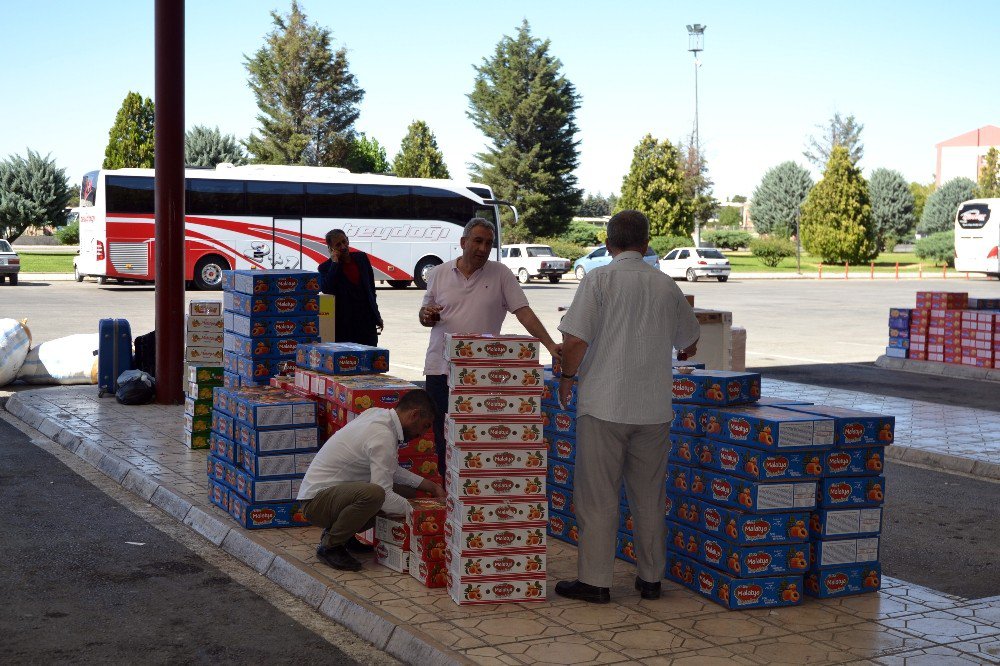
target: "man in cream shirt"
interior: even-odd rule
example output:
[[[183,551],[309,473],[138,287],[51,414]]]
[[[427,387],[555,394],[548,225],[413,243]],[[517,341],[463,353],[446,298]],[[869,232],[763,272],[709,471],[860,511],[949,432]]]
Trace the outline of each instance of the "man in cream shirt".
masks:
[[[427,391],[416,389],[404,395],[394,409],[371,408],[367,410],[332,436],[319,451],[307,470],[298,494],[306,517],[314,525],[325,528],[317,550],[317,557],[335,569],[356,571],[363,567],[346,549],[356,533],[369,529],[373,525],[376,514],[404,516],[410,507],[407,497],[413,497],[418,490],[443,498],[446,494],[441,486],[399,467],[397,450],[400,444],[428,431],[435,416],[435,408]]]

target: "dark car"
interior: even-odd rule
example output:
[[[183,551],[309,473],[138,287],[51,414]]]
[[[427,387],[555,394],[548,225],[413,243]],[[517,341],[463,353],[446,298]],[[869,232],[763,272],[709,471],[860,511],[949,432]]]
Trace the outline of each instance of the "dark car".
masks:
[[[2,283],[5,276],[9,280],[11,285],[16,285],[18,282],[18,276],[20,269],[20,260],[17,254],[6,240],[0,239],[0,283]]]

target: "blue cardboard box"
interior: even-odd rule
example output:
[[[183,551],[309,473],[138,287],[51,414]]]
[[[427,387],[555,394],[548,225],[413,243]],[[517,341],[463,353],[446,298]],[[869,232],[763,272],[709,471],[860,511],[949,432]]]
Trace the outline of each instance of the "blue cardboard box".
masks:
[[[768,544],[784,544],[803,543],[808,540],[810,514],[806,512],[764,513],[754,513],[739,511],[689,497],[682,497],[677,503],[676,517],[678,522],[692,526],[704,533],[737,545]]]
[[[214,480],[210,477],[208,481],[209,487],[208,497],[211,503],[228,513],[229,509],[229,489],[223,484]]]
[[[223,350],[241,356],[253,358],[294,358],[298,344],[316,342],[319,338],[312,336],[275,337],[271,338],[253,338],[226,331],[224,335]]]
[[[260,455],[254,450],[248,447],[238,446],[239,455],[238,466],[257,479],[282,478],[302,478],[315,456],[314,452],[304,453],[285,453],[265,455]]]
[[[668,456],[668,461],[686,465],[691,465],[698,464],[696,451],[701,443],[705,442],[704,438],[692,435],[670,432],[669,436],[670,448]]]
[[[811,541],[810,545],[812,553],[811,562],[811,569],[818,571],[838,567],[877,563],[879,559],[879,536],[874,536],[840,539],[823,539]]]
[[[260,391],[248,392],[235,392],[230,401],[233,413],[236,419],[258,430],[284,428],[292,426],[315,426],[317,422],[316,417],[316,404],[310,400],[287,393],[279,389],[264,389]]]
[[[233,441],[216,432],[212,432],[210,436],[209,445],[211,454],[224,461],[230,464],[237,464],[237,447]]]
[[[749,479],[762,481],[800,479],[817,479],[822,471],[819,452],[797,452],[793,451],[771,452],[730,443],[708,440],[699,449],[698,462],[701,467]]]
[[[576,439],[567,435],[557,433],[551,430],[543,430],[543,436],[550,455],[554,459],[560,460],[571,463],[575,463],[576,447]]]
[[[812,481],[764,482],[751,480],[708,470],[698,470],[692,473],[691,494],[697,498],[740,511],[764,513],[786,513],[792,511],[810,510],[816,506],[816,495],[817,483]],[[703,487],[696,483],[693,478],[696,473],[701,478]]]
[[[297,452],[308,452],[318,450],[319,438],[319,429],[314,426],[300,426],[263,430],[258,430],[246,424],[236,421],[234,425],[234,442],[240,446],[244,447],[257,454]]]
[[[319,275],[316,271],[294,270],[231,270],[222,272],[222,290],[254,295],[271,294],[288,294],[298,292],[318,293],[320,289]]]
[[[575,467],[572,463],[565,462],[560,460],[550,460],[548,466],[548,482],[566,488],[572,488],[574,483]]]
[[[574,517],[568,515],[555,512],[550,512],[547,530],[548,534],[553,537],[576,546],[579,538],[578,526]]]
[[[228,389],[239,388],[243,385],[241,377],[236,373],[228,371],[225,371],[223,375],[223,387]]]
[[[761,397],[761,377],[759,373],[741,372],[718,370],[694,370],[689,373],[681,373],[675,369],[673,376],[672,401],[679,403],[688,403],[717,406],[752,403]]]
[[[230,440],[234,438],[234,418],[216,410],[213,410],[211,424],[211,430]]]
[[[547,491],[550,513],[555,512],[567,515],[571,517],[575,517],[575,507],[573,501],[572,490],[553,485],[548,485]]]
[[[319,312],[319,294],[306,292],[278,294],[244,294],[236,292],[225,292],[223,300],[225,310],[248,316],[281,316],[295,314],[314,314]]]
[[[616,538],[616,557],[632,564],[636,564],[636,553],[634,540],[631,533],[622,532],[618,532]]]
[[[558,392],[560,381],[554,374],[550,366],[546,366],[543,371],[543,383],[542,404],[559,409],[564,408],[559,404],[558,397]],[[577,382],[572,382],[571,397],[568,405],[565,406],[566,410],[571,411],[575,411],[577,404]]]
[[[910,326],[911,313],[911,309],[903,308],[891,308],[889,313],[888,324],[890,329],[901,330],[909,330]]]
[[[822,508],[838,508],[866,506],[880,506],[884,503],[885,481],[885,476],[869,476],[865,477],[835,477],[822,479],[818,488],[817,503]]]
[[[319,336],[319,320],[318,315],[301,314],[278,316],[248,316],[225,311],[223,315],[224,325],[224,330],[246,337],[257,338]]]
[[[878,562],[859,565],[839,567],[810,572],[806,575],[804,583],[806,594],[818,598],[832,598],[872,592],[881,589],[881,568]]]
[[[808,570],[810,551],[808,543],[801,543],[768,545],[764,544],[739,545],[674,521],[667,521],[668,533],[667,548],[732,575],[737,578],[779,575],[802,575]]]
[[[878,535],[881,530],[882,507],[869,507],[850,509],[819,509],[811,513],[809,524],[810,537],[814,539],[841,538]]]
[[[710,410],[706,413],[705,434],[712,439],[768,450],[794,450],[831,448],[834,443],[834,423],[832,419],[790,407],[721,408]]]
[[[300,367],[328,374],[347,375],[381,373],[387,372],[389,367],[389,350],[382,348],[346,342],[332,342],[328,343],[313,343],[300,345],[296,353],[296,364]]]
[[[293,501],[270,503],[256,503],[248,501],[235,493],[230,494],[230,513],[233,517],[243,528],[252,529],[302,527],[310,525],[298,501]]]
[[[815,405],[810,406],[790,406],[785,409],[826,417],[833,420],[835,445],[843,447],[864,446],[889,446],[894,440],[895,417],[846,408]]]
[[[550,408],[543,410],[543,426],[553,433],[570,436],[576,438],[576,412]]]
[[[689,404],[672,404],[672,411],[673,415],[670,427],[671,432],[701,436],[705,436],[705,427],[708,422],[707,415],[711,408]]]
[[[885,450],[882,446],[874,447],[839,449],[824,452],[821,457],[822,474],[827,477],[840,476],[876,476],[881,474],[884,468]]]
[[[668,557],[666,577],[730,609],[736,610],[743,609],[800,605],[802,598],[803,575],[748,578],[737,578],[680,554],[668,551]]]

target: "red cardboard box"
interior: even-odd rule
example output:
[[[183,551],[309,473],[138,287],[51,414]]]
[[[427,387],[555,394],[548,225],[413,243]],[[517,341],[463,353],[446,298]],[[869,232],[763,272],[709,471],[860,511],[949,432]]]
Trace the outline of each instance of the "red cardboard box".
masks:
[[[413,557],[426,561],[443,561],[446,559],[447,543],[444,534],[425,535],[414,535],[410,537],[410,552]]]
[[[409,557],[409,572],[411,576],[419,581],[425,586],[431,588],[441,588],[447,586],[448,578],[447,568],[445,562],[437,561],[425,561],[412,556]]]
[[[411,499],[410,504],[412,509],[406,521],[410,534],[417,535],[430,535],[442,533],[446,517],[446,505],[443,499]]]
[[[475,360],[529,362],[537,363],[541,345],[538,339],[530,336],[515,335],[457,334],[448,333],[446,337],[445,348],[445,357],[450,361],[471,361]]]

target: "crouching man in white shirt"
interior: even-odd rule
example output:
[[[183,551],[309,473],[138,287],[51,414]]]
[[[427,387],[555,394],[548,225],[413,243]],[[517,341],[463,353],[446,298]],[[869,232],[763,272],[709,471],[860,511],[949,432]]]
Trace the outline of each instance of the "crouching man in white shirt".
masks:
[[[431,428],[435,413],[434,404],[426,390],[418,389],[405,394],[394,409],[370,408],[332,436],[319,451],[305,474],[298,496],[304,507],[305,515],[312,524],[325,528],[317,552],[318,558],[337,570],[359,571],[363,565],[348,552],[348,545],[358,545],[353,535],[372,527],[376,515],[404,516],[410,507],[407,497],[413,497],[419,489],[443,498],[445,494],[441,486],[399,467],[397,451],[400,444],[427,432]]]

